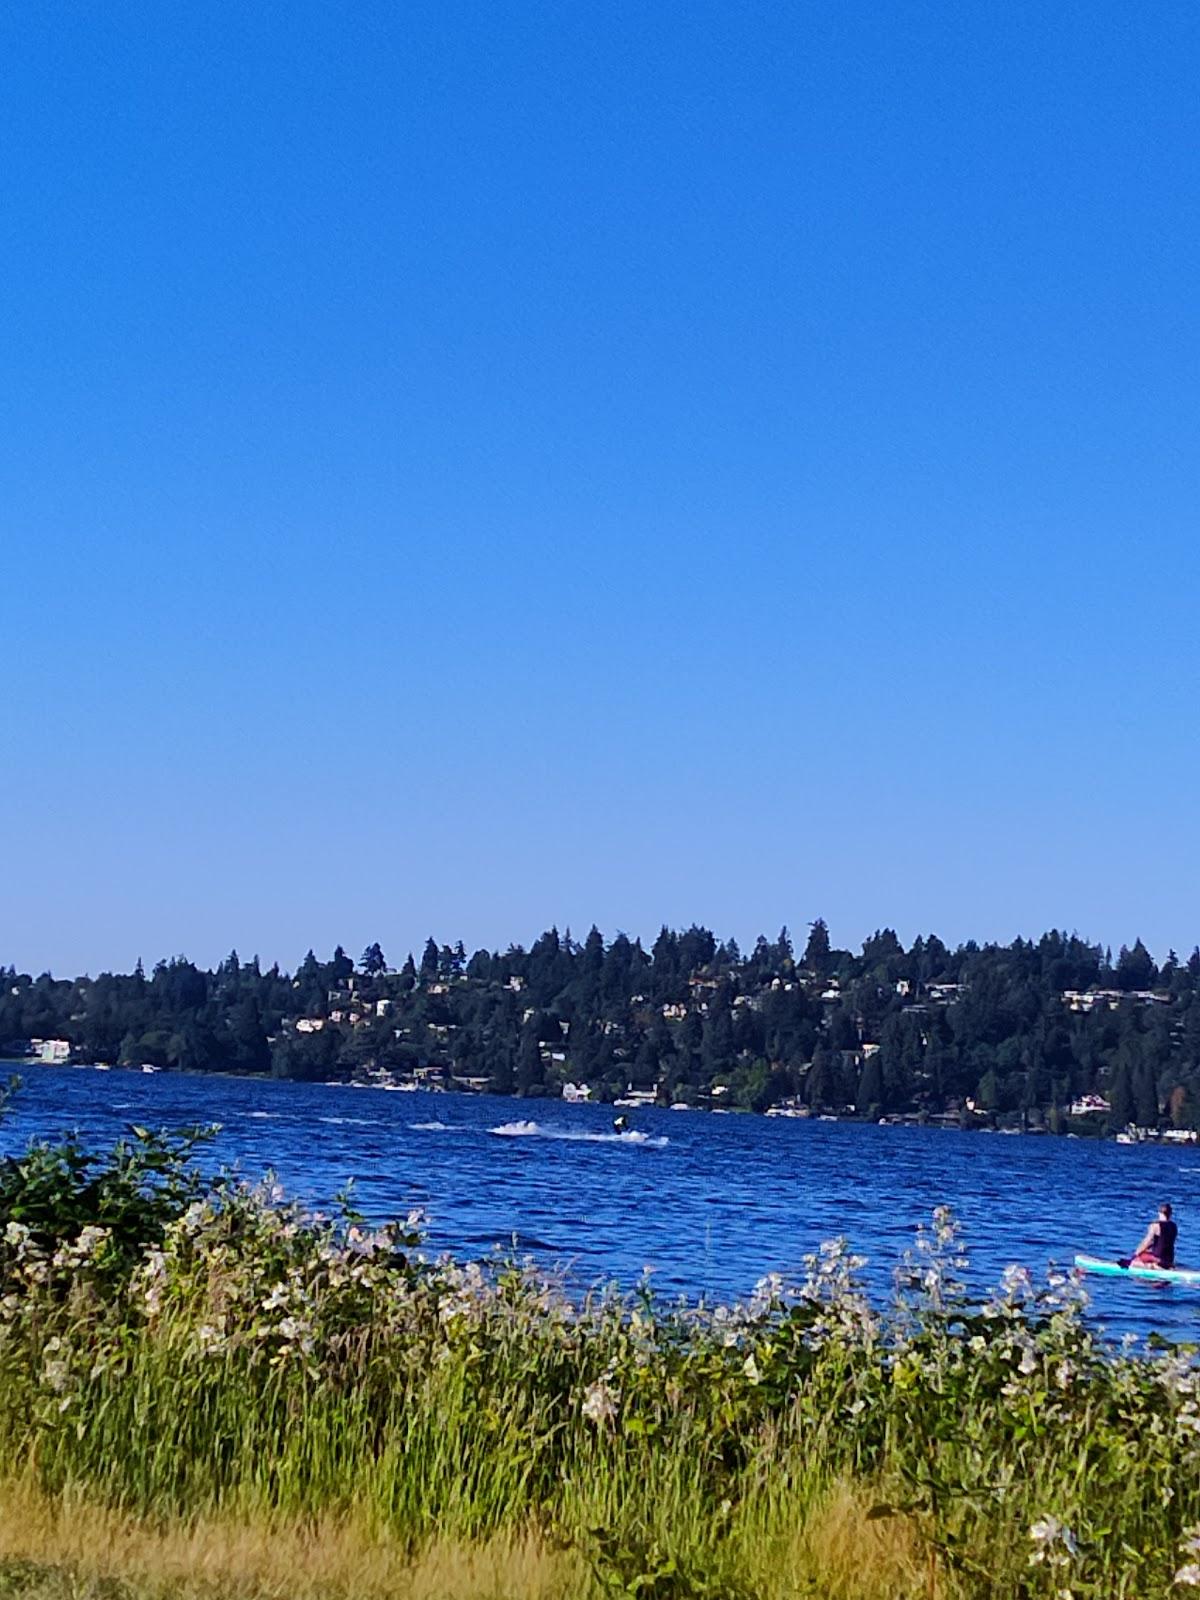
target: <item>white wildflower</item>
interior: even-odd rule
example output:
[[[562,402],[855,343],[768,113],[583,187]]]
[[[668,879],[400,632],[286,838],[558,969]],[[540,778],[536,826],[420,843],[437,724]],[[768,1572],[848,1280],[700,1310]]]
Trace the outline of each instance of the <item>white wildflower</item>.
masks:
[[[42,1378],[47,1387],[57,1393],[61,1393],[65,1388],[69,1379],[69,1370],[68,1363],[61,1359],[46,1361],[43,1367]]]
[[[783,1300],[784,1286],[782,1275],[777,1272],[772,1272],[761,1278],[756,1284],[749,1301],[747,1309],[750,1316],[755,1319],[764,1316]]]
[[[1027,1268],[1016,1264],[1008,1264],[1001,1275],[1001,1291],[1006,1298],[1011,1301],[1021,1300],[1029,1296],[1033,1289],[1032,1278]]]
[[[1045,1563],[1052,1565],[1065,1565],[1078,1551],[1077,1541],[1071,1529],[1054,1516],[1048,1516],[1034,1522],[1029,1529],[1029,1537],[1035,1547],[1029,1558],[1030,1565]]]
[[[1185,1586],[1200,1587],[1200,1563],[1188,1563],[1177,1570],[1173,1582],[1177,1585]]]
[[[305,1355],[312,1351],[314,1341],[313,1331],[310,1324],[300,1318],[289,1316],[280,1321],[278,1331],[287,1344],[297,1346]]]
[[[1156,1367],[1155,1376],[1160,1385],[1172,1396],[1187,1395],[1195,1393],[1197,1385],[1197,1374],[1191,1356],[1185,1353],[1171,1352]]]
[[[581,1406],[583,1416],[598,1427],[610,1425],[615,1421],[619,1405],[619,1396],[603,1378],[595,1382],[585,1391]]]
[[[743,1363],[743,1371],[748,1380],[753,1384],[759,1384],[762,1380],[762,1375],[752,1352]]]

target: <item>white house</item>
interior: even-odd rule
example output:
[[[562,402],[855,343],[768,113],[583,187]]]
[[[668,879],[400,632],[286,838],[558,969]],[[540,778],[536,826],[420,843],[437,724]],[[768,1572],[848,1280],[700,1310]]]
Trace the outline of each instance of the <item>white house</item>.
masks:
[[[1073,1101],[1069,1107],[1070,1116],[1078,1116],[1108,1114],[1111,1110],[1111,1105],[1103,1096],[1096,1094],[1087,1094]]]

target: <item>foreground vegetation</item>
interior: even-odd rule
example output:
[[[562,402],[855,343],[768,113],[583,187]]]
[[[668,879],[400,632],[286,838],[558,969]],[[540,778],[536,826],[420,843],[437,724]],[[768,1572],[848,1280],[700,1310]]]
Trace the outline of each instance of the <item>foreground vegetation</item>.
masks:
[[[140,1133],[102,1159],[71,1145],[35,1147],[0,1173],[0,1595],[346,1595],[743,1597],[1158,1596],[1200,1583],[1200,1395],[1190,1350],[1113,1351],[1086,1325],[1073,1281],[1012,1270],[987,1302],[972,1303],[960,1284],[965,1261],[952,1219],[941,1212],[920,1236],[885,1314],[870,1306],[857,1280],[862,1263],[841,1241],[823,1247],[797,1286],[767,1279],[742,1305],[701,1307],[656,1302],[648,1285],[574,1302],[527,1264],[427,1262],[419,1255],[418,1220],[375,1229],[344,1203],[332,1218],[304,1214],[272,1188],[202,1180],[189,1141]]]

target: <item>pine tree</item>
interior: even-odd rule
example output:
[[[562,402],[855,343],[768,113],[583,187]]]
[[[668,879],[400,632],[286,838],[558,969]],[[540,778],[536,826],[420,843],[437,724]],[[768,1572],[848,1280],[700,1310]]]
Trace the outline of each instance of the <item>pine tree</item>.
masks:
[[[805,1082],[805,1102],[816,1111],[834,1104],[836,1099],[836,1074],[834,1070],[832,1053],[823,1042],[817,1046]]]
[[[883,1080],[879,1052],[873,1052],[863,1065],[859,1078],[856,1094],[856,1108],[859,1113],[871,1117],[877,1117],[882,1108],[883,1096]]]
[[[1126,1059],[1122,1057],[1114,1073],[1109,1092],[1110,1111],[1108,1120],[1110,1128],[1116,1131],[1124,1130],[1134,1119],[1135,1105],[1132,1091],[1130,1070]]]
[[[823,919],[819,917],[810,924],[810,931],[802,962],[802,966],[819,975],[824,975],[828,970],[830,962],[831,943],[827,925]]]
[[[526,1095],[537,1092],[544,1084],[544,1068],[535,1028],[526,1027],[522,1032],[516,1063],[516,1087],[518,1095]]]
[[[374,977],[385,971],[387,963],[379,942],[374,942],[366,947],[360,959],[359,965],[363,973],[370,977]]]
[[[1142,1060],[1136,1069],[1133,1079],[1133,1092],[1135,1119],[1138,1126],[1145,1128],[1157,1128],[1160,1111],[1153,1070],[1148,1060]]]

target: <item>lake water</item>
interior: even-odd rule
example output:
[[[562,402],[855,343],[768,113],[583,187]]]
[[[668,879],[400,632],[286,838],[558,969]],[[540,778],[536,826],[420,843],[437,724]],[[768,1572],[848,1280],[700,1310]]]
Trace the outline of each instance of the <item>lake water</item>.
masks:
[[[567,1268],[577,1284],[615,1278],[629,1285],[649,1265],[659,1292],[724,1298],[744,1294],[768,1270],[799,1276],[803,1257],[823,1240],[844,1233],[869,1260],[872,1285],[883,1296],[917,1222],[945,1202],[963,1219],[973,1282],[990,1286],[1010,1261],[1040,1271],[1051,1259],[1068,1265],[1076,1250],[1112,1257],[1132,1249],[1160,1200],[1172,1199],[1180,1222],[1180,1264],[1200,1263],[1200,1149],[781,1119],[648,1109],[629,1113],[634,1137],[616,1137],[610,1108],[484,1096],[414,1093],[209,1076],[20,1066],[25,1085],[0,1128],[0,1153],[16,1153],[31,1139],[78,1129],[87,1140],[108,1145],[134,1122],[155,1127],[221,1122],[211,1157],[256,1178],[271,1167],[290,1192],[320,1207],[353,1178],[360,1208],[377,1219],[424,1209],[430,1250],[480,1256],[499,1243]],[[1095,1314],[1107,1329],[1191,1338],[1200,1332],[1200,1290],[1092,1279]]]

